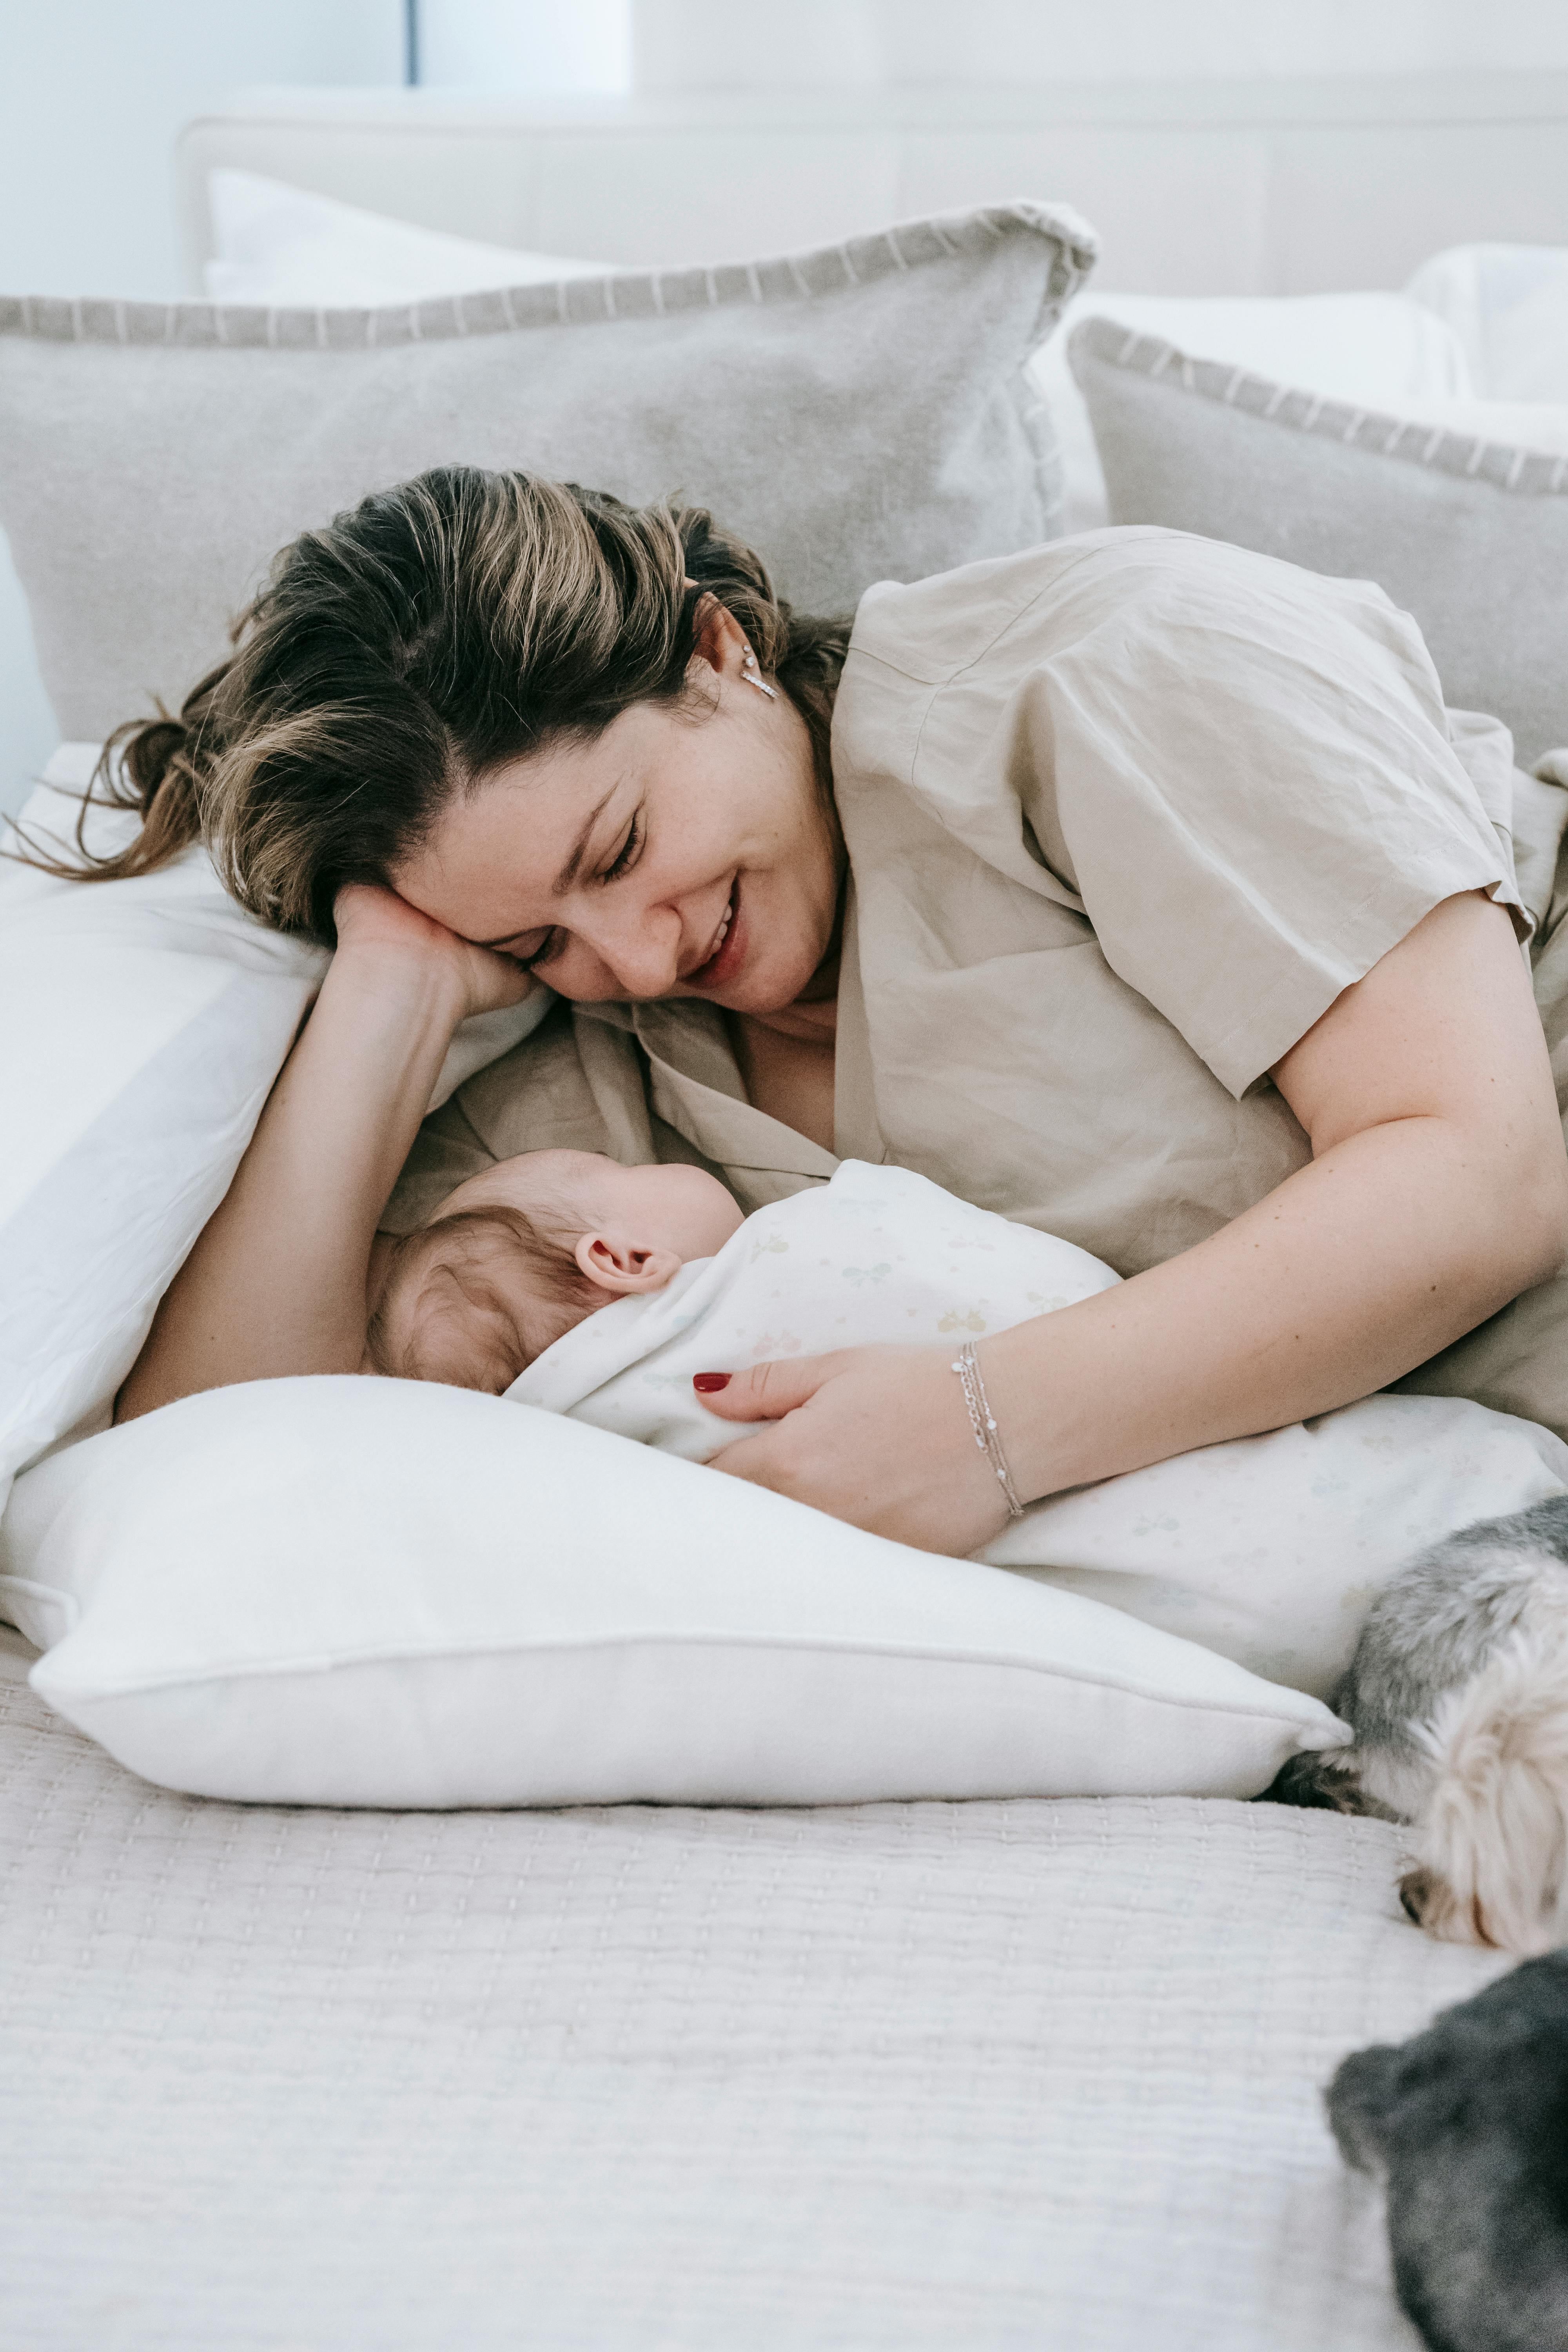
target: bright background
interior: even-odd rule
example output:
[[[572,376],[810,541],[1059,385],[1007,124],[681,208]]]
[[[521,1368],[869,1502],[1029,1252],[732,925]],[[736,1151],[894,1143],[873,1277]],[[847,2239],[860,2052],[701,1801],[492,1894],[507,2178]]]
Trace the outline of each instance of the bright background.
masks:
[[[1276,77],[1568,68],[1568,5],[1561,0],[417,0],[420,81],[538,97],[759,88]],[[388,86],[406,78],[405,0],[15,0],[7,11],[0,94],[0,283],[6,290],[163,299],[180,291],[170,159],[175,132],[189,117],[242,86]],[[21,595],[0,547],[0,807],[15,807],[57,737],[37,677]]]

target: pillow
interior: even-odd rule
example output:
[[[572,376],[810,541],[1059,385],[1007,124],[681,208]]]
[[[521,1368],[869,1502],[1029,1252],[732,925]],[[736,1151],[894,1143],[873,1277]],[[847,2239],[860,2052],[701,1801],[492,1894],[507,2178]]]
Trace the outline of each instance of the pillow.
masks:
[[[1093,235],[1070,213],[1023,204],[901,226],[789,260],[609,277],[460,296],[396,310],[294,310],[0,298],[0,511],[31,608],[42,676],[68,736],[96,739],[159,694],[175,703],[226,647],[227,625],[279,546],[371,491],[439,462],[526,467],[644,500],[675,491],[708,505],[765,554],[784,593],[807,611],[848,612],[876,578],[910,579],[1036,542],[1057,529],[1058,476],[1050,434],[1025,362],[1091,265]]]
[[[248,172],[221,167],[209,173],[207,185],[217,256],[203,267],[207,299],[223,304],[345,306],[417,302],[438,296],[609,274],[612,265],[533,253],[463,238],[395,219]]]
[[[1163,341],[1094,320],[1074,331],[1069,359],[1090,411],[1115,523],[1156,524],[1234,542],[1333,576],[1373,579],[1419,624],[1450,705],[1491,713],[1510,726],[1521,766],[1568,739],[1568,458],[1334,401],[1254,376],[1239,366],[1185,356]]]
[[[22,1477],[0,1529],[0,1608],[47,1650],[31,1679],[50,1705],[144,1779],[194,1793],[245,1801],[403,1808],[652,1801],[741,1804],[1096,1793],[1255,1794],[1291,1753],[1342,1737],[1322,1705],[1089,1600],[873,1538],[776,1495],[553,1414],[438,1385],[343,1377],[275,1381],[205,1393],[84,1442]]]
[[[985,1560],[1109,1603],[1230,1657],[1258,1675],[1330,1698],[1348,1666],[1371,1601],[1415,1552],[1475,1523],[1568,1494],[1568,1445],[1551,1430],[1459,1398],[1379,1394],[1304,1423],[1189,1453],[1034,1505],[984,1550]]]
[[[1447,249],[1429,259],[1411,278],[1405,291],[1450,325],[1467,352],[1475,392],[1510,403],[1568,402],[1568,247],[1475,244]]]
[[[265,929],[225,894],[204,851],[194,849],[161,873],[132,880],[84,884],[52,877],[8,858],[0,862],[0,1100],[6,1106],[5,1147],[0,1164],[0,1507],[14,1472],[84,1421],[105,1415],[144,1340],[159,1299],[225,1192],[327,962],[323,950]],[[73,854],[72,830],[99,747],[73,744],[57,754],[19,822],[34,842]],[[464,1024],[443,1066],[432,1107],[536,1026],[553,998],[544,991],[518,1006]],[[94,809],[87,840],[100,854],[134,835],[136,815]]]
[[[1373,292],[1292,297],[1182,298],[1089,292],[1073,297],[1058,331],[1035,356],[1030,370],[1049,411],[1063,462],[1063,529],[1069,533],[1100,528],[1109,520],[1106,489],[1089,418],[1067,358],[1067,337],[1079,321],[1105,316],[1190,351],[1357,404],[1404,411],[1411,403],[1466,395],[1471,389],[1464,349],[1452,327],[1407,296]]]

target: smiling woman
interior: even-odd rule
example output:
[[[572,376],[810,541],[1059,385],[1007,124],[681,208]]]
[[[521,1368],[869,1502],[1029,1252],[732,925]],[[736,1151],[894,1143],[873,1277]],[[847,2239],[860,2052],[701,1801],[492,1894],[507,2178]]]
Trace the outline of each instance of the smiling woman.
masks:
[[[463,1090],[426,1136],[441,1192],[506,1155],[549,1146],[707,1165],[747,1210],[832,1174],[836,1154],[912,1167],[968,1199],[1079,1243],[1131,1279],[984,1340],[985,1393],[1026,1499],[1332,1408],[1408,1373],[1537,1284],[1525,1339],[1446,1381],[1568,1429],[1563,1286],[1568,1176],[1543,1033],[1518,946],[1547,908],[1565,796],[1512,775],[1505,730],[1446,710],[1418,633],[1378,592],[1173,532],[1106,531],[868,594],[847,626],[798,618],[773,597],[763,564],[700,510],[637,510],[568,486],[451,469],[386,493],[284,551],[226,664],[173,719],[127,732],[124,767],[147,822],[115,872],[146,871],[200,832],[246,905],[338,950],[231,1191],[168,1295],[120,1404],[122,1416],[220,1382],[362,1364],[373,1247],[455,1024],[546,981],[563,1002],[532,1037]],[[717,1420],[780,1424],[721,1454],[721,1465],[902,1539],[963,1552],[994,1536],[1002,1510],[945,1349],[878,1348],[743,1370],[704,1396]],[[1568,928],[1535,943],[1543,1002],[1559,1023]],[[1527,905],[1513,869],[1516,837],[1541,887]]]
[[[335,943],[337,895],[349,885],[388,887],[457,936],[504,954],[577,1002],[700,996],[735,1013],[734,1045],[763,1094],[831,1144],[831,970],[845,863],[827,756],[832,701],[850,624],[801,617],[774,599],[761,561],[699,509],[631,510],[611,497],[520,476],[450,467],[381,495],[287,548],[239,628],[237,652],[189,696],[179,719],[124,728],[106,750],[97,790],[143,808],[143,830],[124,854],[87,863],[100,878],[149,871],[201,835],[239,901],[275,926]]]

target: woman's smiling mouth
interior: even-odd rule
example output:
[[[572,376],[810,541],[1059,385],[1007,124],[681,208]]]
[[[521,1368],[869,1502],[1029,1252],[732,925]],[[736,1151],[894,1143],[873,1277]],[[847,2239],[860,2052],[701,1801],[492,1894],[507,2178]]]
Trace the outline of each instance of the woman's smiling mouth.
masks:
[[[732,884],[722,919],[706,960],[685,976],[685,986],[703,991],[721,986],[733,977],[744,956],[743,927],[741,919],[739,878]]]

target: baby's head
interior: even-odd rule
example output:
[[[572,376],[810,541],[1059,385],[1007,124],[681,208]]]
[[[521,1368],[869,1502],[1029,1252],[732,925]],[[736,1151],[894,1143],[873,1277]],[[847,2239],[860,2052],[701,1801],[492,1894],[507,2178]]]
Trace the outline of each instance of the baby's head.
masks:
[[[400,1240],[391,1253],[369,1327],[368,1356],[376,1371],[501,1393],[538,1355],[588,1315],[618,1297],[658,1291],[689,1261],[714,1255],[742,1224],[742,1213],[721,1183],[700,1169],[683,1164],[625,1167],[599,1154],[552,1149],[500,1161],[450,1193],[429,1222]]]

